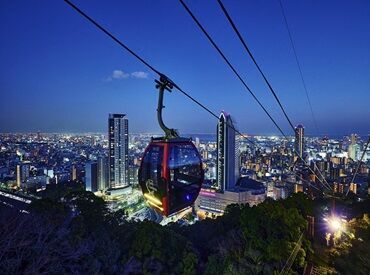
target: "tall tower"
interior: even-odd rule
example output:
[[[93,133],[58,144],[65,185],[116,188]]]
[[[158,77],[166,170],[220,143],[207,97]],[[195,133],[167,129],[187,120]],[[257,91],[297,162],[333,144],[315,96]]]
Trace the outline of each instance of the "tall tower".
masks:
[[[72,181],[76,181],[77,179],[77,168],[75,164],[73,164],[71,168],[71,179]]]
[[[97,167],[97,163],[95,162],[87,162],[85,165],[85,186],[87,191],[96,192],[98,191],[98,182]]]
[[[109,114],[109,118],[108,122],[109,126],[109,187],[112,188],[126,187],[130,184],[129,180],[128,169],[128,120],[125,116],[125,114]]]
[[[108,158],[105,156],[99,156],[97,159],[98,186],[98,190],[106,190],[108,187],[108,183],[109,175],[108,170],[109,172]]]
[[[304,128],[302,125],[298,125],[295,129],[295,150],[300,157],[302,158],[304,150]]]
[[[360,147],[357,143],[357,135],[355,134],[351,134],[351,142],[349,146],[348,147],[348,157],[355,161],[359,159],[360,158],[359,153],[360,155]]]
[[[219,118],[219,121],[217,127],[217,155],[216,178],[217,188],[222,192],[229,189],[234,189],[236,182],[239,172],[238,162],[236,160],[235,129],[231,116],[225,112],[222,112]]]
[[[21,163],[16,165],[16,177],[17,187],[20,188],[22,187],[22,185],[26,180],[29,177],[30,167],[29,163]]]

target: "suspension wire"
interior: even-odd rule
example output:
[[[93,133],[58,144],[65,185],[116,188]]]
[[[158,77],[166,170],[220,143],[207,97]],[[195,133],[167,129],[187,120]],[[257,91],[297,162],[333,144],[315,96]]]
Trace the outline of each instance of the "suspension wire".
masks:
[[[303,238],[303,233],[302,233],[299,238],[289,257],[288,258],[279,274],[281,275],[284,274],[288,274],[289,270],[290,270],[292,265],[294,262],[299,250],[301,246],[302,236]]]
[[[184,91],[184,90],[171,80],[164,74],[151,65],[145,60],[132,50],[125,44],[120,40],[114,36],[114,35],[84,12],[69,0],[63,0],[82,16],[92,23],[95,26],[132,55],[136,58],[148,68],[161,77],[165,77],[166,79],[170,80],[173,86],[181,93],[197,105],[203,109],[218,120],[219,118],[215,113],[188,93]],[[256,143],[250,139],[238,130],[231,124],[226,122],[227,126],[231,128],[249,142],[254,145],[256,145]]]
[[[241,82],[246,89],[252,96],[258,104],[263,110],[270,119],[283,135],[285,136],[284,132],[282,130],[275,120],[266,109],[256,96],[243,79],[234,67],[220,49],[197,19],[191,11],[184,2],[183,0],[179,0],[185,9],[195,22],[209,41],[221,56],[226,63],[233,72]]]
[[[308,91],[305,80],[303,76],[302,68],[301,67],[296,50],[293,38],[290,29],[284,9],[283,5],[281,0],[279,0],[279,3],[284,20],[287,31],[294,55],[295,59],[298,69],[301,80],[309,106],[312,118],[314,123],[315,129],[317,134],[319,134],[318,124],[317,123],[316,118],[314,114],[312,105]],[[330,186],[323,175],[321,171],[317,166],[316,162],[314,162],[313,161],[314,167],[325,182]]]
[[[151,70],[159,75],[161,75],[161,73],[142,58],[137,54],[133,51],[126,45],[118,39],[112,34],[84,12],[71,2],[68,0],[63,0],[81,15],[84,17],[99,29],[107,35],[122,47],[132,55],[135,57]]]
[[[203,34],[207,37],[208,40],[217,51],[225,62],[241,82],[246,89],[252,96],[258,104],[263,110],[277,128],[284,138],[288,141],[290,141],[289,140],[286,135],[274,119],[249,87],[234,67],[211,37],[189,8],[188,7],[183,0],[179,0],[182,5],[187,12],[196,24],[201,30]],[[304,162],[311,172],[316,175],[316,174],[303,158],[301,157],[295,149],[293,149],[293,150],[300,159],[300,160]],[[317,177],[322,184],[330,191],[331,191],[331,187],[326,181],[324,177],[323,178],[325,182],[326,183],[322,182],[321,178]]]
[[[269,89],[273,95],[283,113],[289,124],[293,130],[294,132],[294,127],[283,106],[281,102],[273,88],[265,75],[257,62],[249,48],[246,43],[235,24],[229,14],[222,2],[221,0],[217,0],[217,1],[221,8],[223,12],[239,39],[242,44],[255,65],[262,76]]]
[[[272,86],[263,72],[246,43],[243,37],[239,31],[231,17],[223,4],[221,0],[217,0],[217,1],[221,8],[224,14],[228,20],[234,31],[250,57],[258,70],[262,76],[269,89],[273,95],[284,115],[292,129],[295,131],[295,127],[293,125],[282,104]],[[322,178],[324,178],[319,169],[317,169],[321,175]],[[312,107],[310,103],[311,109],[312,112]]]
[[[283,1],[279,0],[279,2],[281,10],[284,20],[285,24],[288,34],[291,45],[294,55],[295,59],[298,69],[301,80],[309,106],[312,118],[314,123],[315,129],[317,134],[319,134],[319,130],[317,122],[313,109],[309,94],[303,74],[301,66],[299,61],[294,42],[290,29],[287,19],[282,2]]]
[[[359,161],[354,174],[350,183],[350,184],[355,182],[354,181],[359,170],[359,168],[361,165],[365,154],[369,145],[370,141],[370,137],[369,135],[368,140],[365,146],[360,160]],[[350,188],[350,185],[348,188],[345,196],[347,196],[349,192]]]

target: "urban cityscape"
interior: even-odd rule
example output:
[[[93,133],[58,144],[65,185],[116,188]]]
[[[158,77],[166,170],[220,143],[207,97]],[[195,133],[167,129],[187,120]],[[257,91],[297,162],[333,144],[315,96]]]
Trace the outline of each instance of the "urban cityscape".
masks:
[[[66,103],[46,99],[49,105],[55,105],[56,117],[52,108],[41,115],[30,95],[30,105],[13,105],[23,110],[15,116],[6,106],[13,100],[7,80],[1,78],[0,164],[0,264],[3,274],[298,274],[368,274],[370,270],[370,157],[369,112],[365,109],[347,125],[336,112],[325,130],[319,131],[320,117],[316,117],[312,102],[320,100],[309,95],[283,5],[293,5],[288,1],[277,1],[284,19],[304,89],[302,100],[282,104],[276,92],[243,39],[228,12],[237,14],[239,2],[213,1],[225,15],[256,66],[277,104],[273,113],[266,106],[264,97],[250,88],[194,15],[192,9],[200,13],[199,6],[191,1],[179,1],[183,7],[221,56],[264,113],[252,114],[251,130],[245,131],[244,117],[225,100],[225,106],[216,112],[183,89],[175,82],[155,68],[132,49],[89,16],[89,3],[66,0],[51,8],[61,9],[72,17],[81,17],[79,25],[95,26],[86,37],[80,36],[79,41],[104,32],[109,43],[116,43],[153,71],[153,76],[140,70],[130,73],[117,70],[101,81],[105,86],[128,80],[128,90],[143,85],[153,95],[132,100],[132,96],[120,95],[122,102],[117,102],[108,95],[99,96],[95,105],[84,106],[90,95],[70,97]],[[182,94],[197,108],[214,118],[204,126],[198,113],[184,113],[181,104],[173,108],[174,94]],[[85,125],[97,125],[86,130],[84,123],[71,121],[87,108],[92,119]],[[45,122],[54,120],[64,125],[81,125],[81,129],[58,127],[57,123]],[[301,121],[297,115],[308,104],[307,115]],[[347,3],[355,12],[362,5]],[[141,4],[130,4],[133,10],[144,8]],[[73,81],[67,75],[57,83]],[[258,4],[250,2],[242,5],[258,8]],[[283,120],[276,119],[278,113],[289,126],[281,126]],[[17,8],[8,2],[7,11]],[[167,123],[176,125],[177,129],[167,128]],[[103,2],[94,2],[93,6],[104,6]],[[370,101],[367,87],[365,103]],[[356,127],[359,118],[363,121],[360,128]],[[183,127],[175,122],[187,120]],[[339,129],[339,123],[347,127],[345,131]],[[333,101],[342,94],[332,94]],[[265,125],[267,131],[256,130]],[[151,121],[159,126],[153,129]],[[138,80],[147,84],[134,84]],[[220,14],[212,19],[220,20]]]

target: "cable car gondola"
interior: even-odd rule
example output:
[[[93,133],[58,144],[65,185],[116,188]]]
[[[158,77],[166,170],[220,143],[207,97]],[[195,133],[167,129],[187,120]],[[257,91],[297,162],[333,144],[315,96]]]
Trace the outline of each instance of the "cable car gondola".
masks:
[[[161,74],[160,81],[156,80],[156,86],[159,90],[159,94],[157,116],[159,124],[165,133],[165,137],[153,138],[145,150],[141,163],[138,175],[138,178],[144,197],[150,206],[158,212],[166,216],[173,214],[193,204],[197,197],[204,179],[204,172],[200,155],[190,138],[181,138],[176,131],[165,126],[162,119],[163,100],[164,90],[171,92],[173,85],[171,81]]]

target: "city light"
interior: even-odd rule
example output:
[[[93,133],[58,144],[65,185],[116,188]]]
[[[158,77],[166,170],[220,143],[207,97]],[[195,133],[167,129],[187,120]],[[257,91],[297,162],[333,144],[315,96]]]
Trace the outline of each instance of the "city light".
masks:
[[[339,234],[345,231],[346,227],[346,221],[337,216],[333,215],[327,218],[324,218],[324,220],[327,224],[330,231],[335,234]]]
[[[333,217],[328,220],[328,222],[330,227],[334,232],[339,231],[342,229],[342,224],[339,218],[335,217]]]

